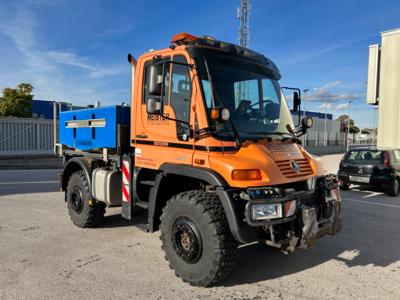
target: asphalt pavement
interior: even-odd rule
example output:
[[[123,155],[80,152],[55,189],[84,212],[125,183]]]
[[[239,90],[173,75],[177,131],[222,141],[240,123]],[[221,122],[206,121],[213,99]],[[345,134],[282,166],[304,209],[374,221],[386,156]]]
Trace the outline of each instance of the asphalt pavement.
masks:
[[[288,257],[275,249],[259,244],[242,245],[239,250],[240,260],[237,270],[226,280],[213,288],[200,288],[192,287],[178,279],[168,267],[160,248],[159,233],[145,233],[135,226],[146,218],[145,214],[138,215],[133,222],[121,219],[119,209],[108,210],[105,222],[96,229],[79,229],[70,222],[63,195],[58,189],[58,170],[31,170],[26,171],[0,171],[0,299],[98,299],[121,298],[146,299],[266,299],[400,299],[400,197],[390,197],[378,191],[359,190],[355,185],[349,192],[342,192],[342,205],[343,229],[340,235],[323,237],[311,250],[299,250]],[[336,172],[340,155],[323,157],[328,171]]]

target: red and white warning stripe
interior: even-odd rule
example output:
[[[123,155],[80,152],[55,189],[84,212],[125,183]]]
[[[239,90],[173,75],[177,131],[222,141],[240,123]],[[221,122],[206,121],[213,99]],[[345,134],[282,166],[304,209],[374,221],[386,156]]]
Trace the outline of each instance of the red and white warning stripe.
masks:
[[[122,197],[123,201],[129,203],[130,201],[130,170],[129,161],[123,161],[122,168],[122,178],[123,176],[122,185]]]
[[[288,201],[284,202],[284,216],[287,217],[294,215],[296,211],[296,200],[291,200],[293,201]]]

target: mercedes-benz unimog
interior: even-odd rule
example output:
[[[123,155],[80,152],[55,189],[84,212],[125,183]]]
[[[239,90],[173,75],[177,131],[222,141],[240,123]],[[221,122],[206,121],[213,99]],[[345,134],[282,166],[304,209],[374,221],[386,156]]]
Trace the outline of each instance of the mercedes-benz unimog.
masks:
[[[145,53],[136,60],[132,55],[128,55],[132,70],[131,104],[127,105],[106,106],[60,113],[60,143],[56,146],[64,161],[61,183],[71,220],[78,227],[94,227],[103,220],[106,208],[120,205],[122,217],[132,221],[139,208],[147,210],[148,215],[145,230],[149,232],[160,230],[161,242],[170,266],[180,278],[193,285],[208,286],[216,283],[232,272],[237,262],[237,245],[258,241],[291,254],[297,247],[307,249],[325,234],[333,235],[340,231],[340,198],[335,177],[324,174],[321,161],[308,153],[302,146],[299,138],[312,124],[312,118],[304,118],[296,127],[278,81],[282,77],[277,67],[270,59],[249,49],[210,38],[181,33],[173,37],[169,48]],[[300,111],[300,92],[293,92],[293,111]]]

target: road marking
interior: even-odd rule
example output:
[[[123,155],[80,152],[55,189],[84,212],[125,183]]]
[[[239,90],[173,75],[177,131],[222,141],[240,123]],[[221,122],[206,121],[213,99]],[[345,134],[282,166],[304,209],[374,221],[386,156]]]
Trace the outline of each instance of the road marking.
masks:
[[[0,182],[0,185],[9,185],[26,184],[40,184],[59,183],[59,181],[33,181],[29,182]]]
[[[395,205],[380,203],[373,202],[360,200],[353,199],[349,198],[342,197],[340,198],[346,201],[361,203],[363,203],[375,205],[390,207],[396,208],[400,208],[400,205]]]

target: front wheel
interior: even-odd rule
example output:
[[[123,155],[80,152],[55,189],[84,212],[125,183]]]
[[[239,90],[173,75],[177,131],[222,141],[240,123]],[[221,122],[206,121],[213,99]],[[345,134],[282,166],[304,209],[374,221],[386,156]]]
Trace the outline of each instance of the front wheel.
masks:
[[[166,254],[166,258],[169,262],[170,267],[175,270],[175,274],[183,279],[184,281],[196,286],[209,286],[216,283],[224,278],[232,272],[235,268],[238,256],[237,251],[237,243],[230,232],[223,208],[217,196],[214,194],[201,191],[191,191],[178,194],[169,200],[164,208],[161,218],[161,234],[162,248]]]

